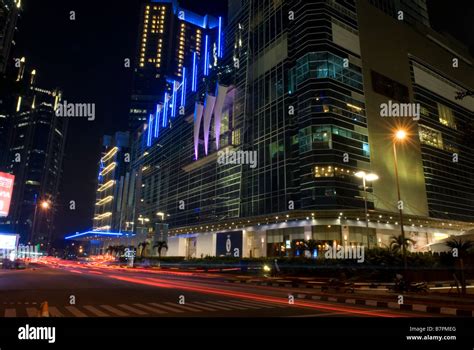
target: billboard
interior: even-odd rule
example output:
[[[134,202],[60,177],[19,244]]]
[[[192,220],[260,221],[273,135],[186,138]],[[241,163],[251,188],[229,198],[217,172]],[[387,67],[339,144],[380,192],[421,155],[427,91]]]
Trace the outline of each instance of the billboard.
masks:
[[[0,250],[15,250],[16,248],[17,243],[18,235],[0,234]]]
[[[242,252],[243,236],[242,231],[233,231],[235,232],[218,233],[216,239],[216,256],[237,257],[242,257]]]
[[[0,217],[8,216],[13,190],[14,182],[14,176],[10,174],[0,172]]]

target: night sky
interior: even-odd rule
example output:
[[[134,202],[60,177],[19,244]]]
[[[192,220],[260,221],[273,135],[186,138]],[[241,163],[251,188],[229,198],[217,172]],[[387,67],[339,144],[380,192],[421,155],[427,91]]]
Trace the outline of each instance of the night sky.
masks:
[[[100,152],[100,137],[104,134],[126,129],[131,88],[131,68],[124,68],[124,58],[133,58],[137,35],[139,11],[139,0],[122,0],[118,1],[102,0],[61,0],[23,0],[24,9],[15,40],[17,44],[13,52],[13,57],[26,56],[29,69],[36,68],[38,72],[38,85],[45,88],[61,87],[67,102],[96,103],[96,120],[90,123],[86,118],[70,119],[60,200],[57,204],[59,212],[56,234],[60,236],[91,228],[95,196],[97,168]],[[445,31],[473,48],[474,44],[474,1],[450,1],[428,0],[433,26],[440,31]],[[203,14],[226,15],[226,0],[180,0],[181,7]],[[70,200],[76,200],[76,210],[71,212],[67,206]],[[70,10],[76,12],[76,21],[69,20]]]

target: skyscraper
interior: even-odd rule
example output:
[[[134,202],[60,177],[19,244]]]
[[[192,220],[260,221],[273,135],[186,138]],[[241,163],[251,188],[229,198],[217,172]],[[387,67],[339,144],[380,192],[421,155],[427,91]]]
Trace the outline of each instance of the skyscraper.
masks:
[[[467,52],[426,26],[418,26],[408,16],[398,19],[389,10],[386,15],[367,1],[272,1],[230,0],[227,23],[211,41],[225,43],[208,71],[202,58],[184,66],[193,75],[182,80],[192,85],[176,84],[176,93],[183,93],[185,115],[171,115],[175,100],[170,92],[150,116],[136,148],[135,164],[142,187],[137,196],[137,217],[154,224],[164,220],[170,225],[169,254],[196,257],[208,255],[275,256],[292,254],[296,244],[303,240],[315,240],[321,252],[327,244],[379,246],[389,243],[389,237],[399,235],[402,222],[407,236],[417,241],[413,249],[424,251],[438,238],[473,226],[471,179],[467,175],[472,163],[473,147],[460,141],[472,118],[471,100],[455,100],[456,91],[472,90],[472,60]],[[384,104],[404,106],[411,103],[415,109],[410,115],[386,117],[381,111]],[[363,184],[359,176],[361,172],[378,174],[378,181]],[[400,127],[408,136],[396,145],[393,135]],[[445,168],[454,166],[452,179]],[[397,183],[400,187],[401,201],[397,197]],[[452,188],[445,187],[448,182],[455,184]]]
[[[8,60],[10,55],[11,46],[13,42],[14,33],[16,28],[17,19],[21,10],[21,0],[0,0],[0,74],[4,74],[7,67]]]
[[[386,13],[387,14],[397,19],[403,17],[403,20],[406,22],[414,25],[418,23],[429,27],[430,24],[426,0],[369,0],[370,3]]]
[[[135,179],[128,171],[131,157],[130,150],[130,139],[129,132],[117,132],[114,136],[105,135],[103,141],[103,153],[99,163],[98,180],[96,196],[95,211],[93,225],[93,230],[104,232],[112,232],[131,231],[133,219],[133,207]]]
[[[153,0],[144,2],[141,7],[139,34],[136,51],[130,112],[130,125],[133,130],[146,123],[150,114],[155,113],[157,100],[162,100],[164,92],[171,92],[175,81],[180,82],[184,73],[183,68],[190,65],[193,60],[194,52],[199,59],[205,50],[206,42],[206,37],[208,30],[218,27],[218,19],[210,16],[201,16],[180,7],[177,0]]]
[[[62,165],[67,129],[67,119],[55,116],[55,107],[60,103],[62,94],[59,90],[49,90],[39,87],[36,83],[37,70],[27,72],[25,59],[23,60],[18,72],[17,83],[21,88],[22,93],[16,96],[16,103],[14,112],[7,117],[11,118],[7,149],[8,153],[8,162],[5,167],[7,171],[15,176],[15,180],[10,215],[3,220],[2,227],[9,231],[20,234],[20,239],[22,243],[42,244],[45,250],[52,239],[54,218],[57,208],[57,199],[60,179],[62,174]]]

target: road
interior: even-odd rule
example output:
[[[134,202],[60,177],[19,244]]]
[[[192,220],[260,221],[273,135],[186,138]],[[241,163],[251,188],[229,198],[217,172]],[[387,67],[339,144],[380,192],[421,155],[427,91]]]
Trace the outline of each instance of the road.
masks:
[[[328,302],[323,302],[297,298],[295,289],[227,283],[222,275],[173,271],[122,268],[98,264],[81,264],[74,262],[57,260],[53,262],[46,262],[24,270],[0,270],[0,317],[37,317],[39,305],[44,301],[48,302],[50,316],[57,317],[256,317],[426,317],[426,314],[407,311],[399,311],[359,305],[347,305]],[[289,295],[295,295],[294,304],[290,304]]]

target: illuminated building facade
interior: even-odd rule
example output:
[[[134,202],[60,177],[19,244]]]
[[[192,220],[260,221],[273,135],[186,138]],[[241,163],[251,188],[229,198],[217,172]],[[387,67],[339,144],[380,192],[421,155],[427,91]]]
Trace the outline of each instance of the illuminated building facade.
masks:
[[[16,27],[17,20],[19,16],[21,9],[21,0],[0,0],[0,74],[4,74],[6,70],[10,54],[12,44]]]
[[[415,240],[414,250],[425,251],[437,240],[473,227],[472,195],[472,147],[465,141],[473,111],[472,99],[455,100],[456,91],[473,90],[472,60],[466,51],[442,37],[426,25],[419,26],[410,19],[401,22],[388,11],[383,12],[366,1],[268,1],[230,0],[226,26],[217,26],[217,33],[208,33],[213,48],[219,40],[225,44],[210,65],[196,53],[183,67],[183,78],[161,96],[135,143],[134,164],[141,190],[137,194],[136,218],[148,223],[152,231],[155,224],[165,221],[169,226],[168,255],[195,257],[222,255],[250,257],[292,255],[299,240],[315,240],[321,250],[327,244],[378,246],[389,245],[390,237],[400,234],[392,135],[400,127],[408,133],[407,139],[397,144],[400,190],[404,205],[403,216],[406,236]],[[381,117],[381,105],[390,101],[420,103],[421,118]],[[219,151],[256,154],[257,165],[220,162]],[[362,171],[377,173],[379,179],[364,186],[356,174]],[[457,57],[460,65],[452,70],[443,69]],[[454,152],[463,159],[453,165]],[[388,28],[384,34],[373,28]],[[451,169],[452,179],[444,168]]]
[[[46,250],[51,241],[54,228],[54,219],[57,209],[60,179],[62,175],[62,165],[67,132],[67,118],[57,117],[53,109],[61,102],[62,94],[60,90],[49,90],[41,88],[36,84],[37,70],[26,71],[26,61],[23,57],[18,71],[16,84],[20,87],[21,94],[15,95],[15,102],[14,111],[7,117],[10,119],[7,144],[7,160],[3,168],[8,172],[15,175],[15,181],[10,213],[0,224],[1,230],[20,234],[20,243],[40,244]]]
[[[117,132],[112,136],[106,135],[103,139],[103,153],[99,163],[98,181],[96,195],[95,211],[93,221],[93,231],[108,232],[114,232],[131,231],[133,228],[133,210],[135,182],[136,178],[128,171],[131,157],[130,150],[130,137],[128,132]]]
[[[154,0],[144,2],[141,6],[141,12],[139,34],[135,63],[129,122],[133,131],[148,121],[149,115],[156,112],[156,104],[159,100],[164,101],[164,95],[167,94],[167,99],[174,98],[173,93],[177,84],[181,84],[186,73],[184,67],[190,67],[195,58],[200,59],[206,59],[203,55],[205,51],[209,53],[207,59],[211,60],[214,51],[218,50],[218,47],[211,47],[211,35],[219,25],[219,20],[211,16],[201,16],[180,7],[176,0]]]

